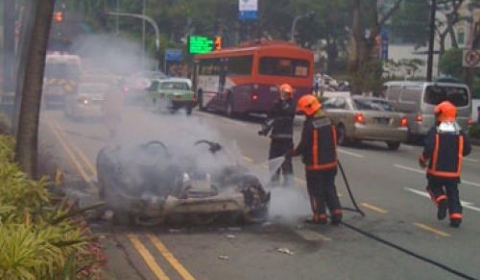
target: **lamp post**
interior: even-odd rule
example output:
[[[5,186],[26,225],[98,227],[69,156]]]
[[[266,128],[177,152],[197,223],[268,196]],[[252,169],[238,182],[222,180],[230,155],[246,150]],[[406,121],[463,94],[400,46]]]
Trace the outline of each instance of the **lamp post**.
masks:
[[[434,50],[435,29],[435,24],[436,4],[436,0],[431,0],[430,20],[429,41],[428,55],[427,62],[427,81],[432,81],[433,58]]]
[[[160,35],[158,26],[154,19],[148,16],[141,14],[126,13],[112,12],[108,12],[105,14],[109,15],[118,16],[122,16],[138,18],[143,20],[143,23],[147,22],[151,24],[155,31],[156,37],[155,41],[156,51],[158,55],[160,51]],[[158,62],[156,65],[156,69],[158,70]],[[144,41],[144,37],[143,40]],[[144,46],[144,42],[143,43]]]
[[[290,39],[291,42],[295,42],[294,35],[296,29],[296,25],[298,21],[299,20],[306,17],[310,17],[314,15],[314,12],[310,11],[302,15],[298,15],[294,17],[293,21],[291,26]]]
[[[145,21],[142,21],[142,68],[145,69],[145,53],[146,55],[145,46]],[[142,15],[145,16],[145,14],[146,0],[142,0]]]

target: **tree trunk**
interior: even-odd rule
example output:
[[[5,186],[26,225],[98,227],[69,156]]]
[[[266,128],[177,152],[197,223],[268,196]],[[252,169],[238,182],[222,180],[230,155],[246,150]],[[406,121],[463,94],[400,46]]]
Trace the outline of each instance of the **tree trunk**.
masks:
[[[15,159],[18,163],[23,171],[31,178],[37,178],[37,164],[38,132],[41,98],[46,53],[55,0],[38,0],[33,30],[30,47],[28,53],[28,66],[25,72],[24,86],[22,92],[22,96],[16,146],[16,150]]]
[[[15,135],[17,134],[19,116],[20,114],[21,97],[25,79],[25,72],[28,61],[28,53],[31,42],[32,33],[36,10],[37,5],[37,1],[33,0],[27,0],[25,4],[26,7],[24,19],[22,21],[18,47],[17,48],[18,51],[16,59],[16,75],[15,97],[13,110],[12,115],[12,134]]]

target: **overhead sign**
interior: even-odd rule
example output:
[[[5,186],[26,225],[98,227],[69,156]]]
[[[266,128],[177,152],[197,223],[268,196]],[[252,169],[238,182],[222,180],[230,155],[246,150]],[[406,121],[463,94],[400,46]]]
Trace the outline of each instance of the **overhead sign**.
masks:
[[[206,53],[212,51],[213,46],[214,42],[212,38],[201,36],[189,36],[188,40],[189,52],[191,54],[199,54]]]
[[[258,1],[256,0],[239,0],[239,11],[257,11],[258,7]]]
[[[258,0],[239,0],[239,19],[243,21],[250,20],[254,20],[258,18]]]
[[[181,49],[166,49],[165,52],[165,61],[172,61],[181,62],[182,60],[182,55],[183,53]]]
[[[480,67],[480,50],[468,50],[468,49],[463,51],[462,64],[463,67]]]
[[[389,40],[389,36],[387,32],[388,31],[382,30],[381,35],[381,53],[380,55],[381,59],[385,61],[388,60],[388,56]]]

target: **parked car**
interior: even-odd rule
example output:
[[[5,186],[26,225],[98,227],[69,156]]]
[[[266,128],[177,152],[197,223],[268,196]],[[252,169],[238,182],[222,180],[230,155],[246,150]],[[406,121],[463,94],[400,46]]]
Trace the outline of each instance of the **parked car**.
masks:
[[[403,113],[396,112],[391,104],[384,99],[359,96],[339,96],[330,98],[323,102],[323,107],[326,114],[335,126],[337,133],[337,141],[339,145],[344,145],[359,142],[363,140],[380,141],[385,141],[389,150],[397,150],[402,142],[407,141],[408,129],[408,121]]]
[[[462,83],[442,82],[403,81],[391,81],[384,84],[385,92],[385,97],[393,106],[398,111],[406,114],[409,122],[409,140],[414,141],[420,139],[426,135],[428,131],[435,123],[435,117],[433,111],[436,105],[444,101],[451,101],[457,108],[457,122],[466,132],[472,123],[471,112],[472,114],[472,99],[470,91],[467,85]]]
[[[109,84],[101,83],[81,83],[78,88],[78,92],[75,94],[67,95],[65,101],[64,111],[64,115],[69,118],[76,119],[80,119],[90,117],[103,117],[104,115],[103,104],[105,100],[105,95],[107,90],[109,90],[110,86]]]
[[[153,81],[147,92],[147,98],[149,102],[159,110],[167,110],[171,112],[174,112],[179,109],[184,108],[189,116],[196,103],[195,96],[192,87],[192,83],[190,79],[184,78],[169,78],[167,79],[158,79]]]
[[[200,140],[179,150],[170,148],[160,141],[152,141],[140,144],[105,147],[98,154],[96,164],[98,172],[99,192],[100,197],[105,201],[107,207],[113,211],[115,220],[119,223],[124,223],[142,225],[154,225],[170,221],[177,222],[184,220],[202,224],[213,222],[221,217],[233,221],[241,220],[253,223],[262,222],[267,218],[270,199],[270,192],[263,187],[259,179],[250,173],[246,166],[240,165],[238,159],[232,158],[230,153],[218,143],[205,140]]]
[[[124,83],[125,100],[127,104],[140,104],[145,100],[143,95],[146,89],[150,87],[153,80],[158,80],[168,78],[163,72],[159,71],[141,71],[126,77]]]

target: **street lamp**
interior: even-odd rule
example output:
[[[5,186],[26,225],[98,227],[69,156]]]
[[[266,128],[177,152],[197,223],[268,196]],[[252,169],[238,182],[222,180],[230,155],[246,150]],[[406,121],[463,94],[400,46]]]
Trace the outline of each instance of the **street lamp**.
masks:
[[[298,21],[299,20],[306,17],[312,17],[314,14],[313,10],[308,12],[302,15],[298,15],[294,17],[293,21],[291,26],[290,39],[291,42],[295,42],[294,36],[296,28],[296,25]]]
[[[155,43],[157,54],[159,54],[160,48],[160,34],[158,26],[154,19],[150,17],[143,14],[122,13],[116,12],[108,12],[105,14],[109,15],[118,16],[122,16],[138,18],[143,20],[143,23],[147,22],[151,24],[155,31],[156,36]],[[144,41],[144,37],[142,43],[143,47],[145,45]],[[158,62],[156,65],[156,69],[158,70]]]

